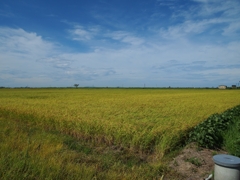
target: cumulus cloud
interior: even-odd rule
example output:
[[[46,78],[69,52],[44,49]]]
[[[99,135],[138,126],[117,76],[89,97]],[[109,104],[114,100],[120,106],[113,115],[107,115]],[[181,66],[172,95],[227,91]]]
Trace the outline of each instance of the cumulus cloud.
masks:
[[[25,79],[25,81],[32,79],[37,78],[41,74],[49,70],[50,72],[50,67],[46,66],[47,65],[36,61],[36,60],[50,56],[57,51],[57,46],[53,43],[45,40],[40,36],[33,32],[28,32],[22,29],[16,29],[5,27],[0,27],[0,60],[1,64],[0,68],[1,76],[6,80],[7,78],[9,82],[12,82],[12,84],[19,85],[17,82],[21,83],[19,79]]]
[[[1,36],[0,42],[2,45],[0,48],[0,50],[4,52],[5,51],[11,52],[12,54],[16,54],[20,55],[29,54],[35,55],[36,57],[40,57],[45,55],[50,52],[48,51],[54,48],[54,45],[51,43],[42,39],[43,38],[35,33],[30,32],[30,33],[27,32],[22,29],[14,29],[6,27],[1,27],[0,30],[0,38]]]

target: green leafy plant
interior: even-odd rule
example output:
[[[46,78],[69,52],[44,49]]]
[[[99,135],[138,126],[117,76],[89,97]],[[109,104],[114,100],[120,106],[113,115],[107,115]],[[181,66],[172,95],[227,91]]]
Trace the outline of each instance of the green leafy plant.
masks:
[[[190,132],[189,138],[190,142],[197,142],[199,146],[215,149],[213,148],[219,148],[222,146],[223,140],[222,132],[225,131],[232,122],[233,118],[237,116],[240,116],[240,105],[228,110],[221,114],[214,114],[198,125],[193,128],[193,131]]]

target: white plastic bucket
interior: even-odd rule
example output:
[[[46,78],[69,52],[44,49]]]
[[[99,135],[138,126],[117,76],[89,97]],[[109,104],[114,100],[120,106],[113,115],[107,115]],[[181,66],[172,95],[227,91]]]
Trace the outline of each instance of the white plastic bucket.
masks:
[[[221,155],[217,155],[213,156],[213,160],[215,164],[214,169],[214,180],[240,180],[240,158],[239,158],[235,156],[223,154],[219,154]]]

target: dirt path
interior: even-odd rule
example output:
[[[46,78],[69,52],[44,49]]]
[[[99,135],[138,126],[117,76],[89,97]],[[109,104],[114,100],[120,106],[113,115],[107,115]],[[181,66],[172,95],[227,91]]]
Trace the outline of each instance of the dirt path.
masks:
[[[192,143],[188,145],[179,153],[179,155],[172,160],[169,165],[170,169],[172,169],[173,174],[176,179],[181,180],[202,180],[206,178],[211,174],[213,173],[214,165],[214,161],[213,163],[212,157],[217,154],[226,154],[228,153],[222,150],[211,150],[197,147],[197,145],[193,143]],[[167,180],[169,180],[173,178],[167,176],[162,179]]]

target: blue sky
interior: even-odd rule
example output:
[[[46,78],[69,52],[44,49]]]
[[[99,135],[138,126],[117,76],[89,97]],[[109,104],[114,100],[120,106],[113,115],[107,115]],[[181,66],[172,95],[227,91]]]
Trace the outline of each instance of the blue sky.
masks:
[[[221,84],[230,86],[239,83],[240,79],[240,0],[234,0],[110,0],[60,0],[56,1],[50,0],[0,0],[0,86],[13,87],[42,87],[73,86],[76,82],[82,87],[88,86],[129,87],[143,86],[150,87],[216,87]]]

